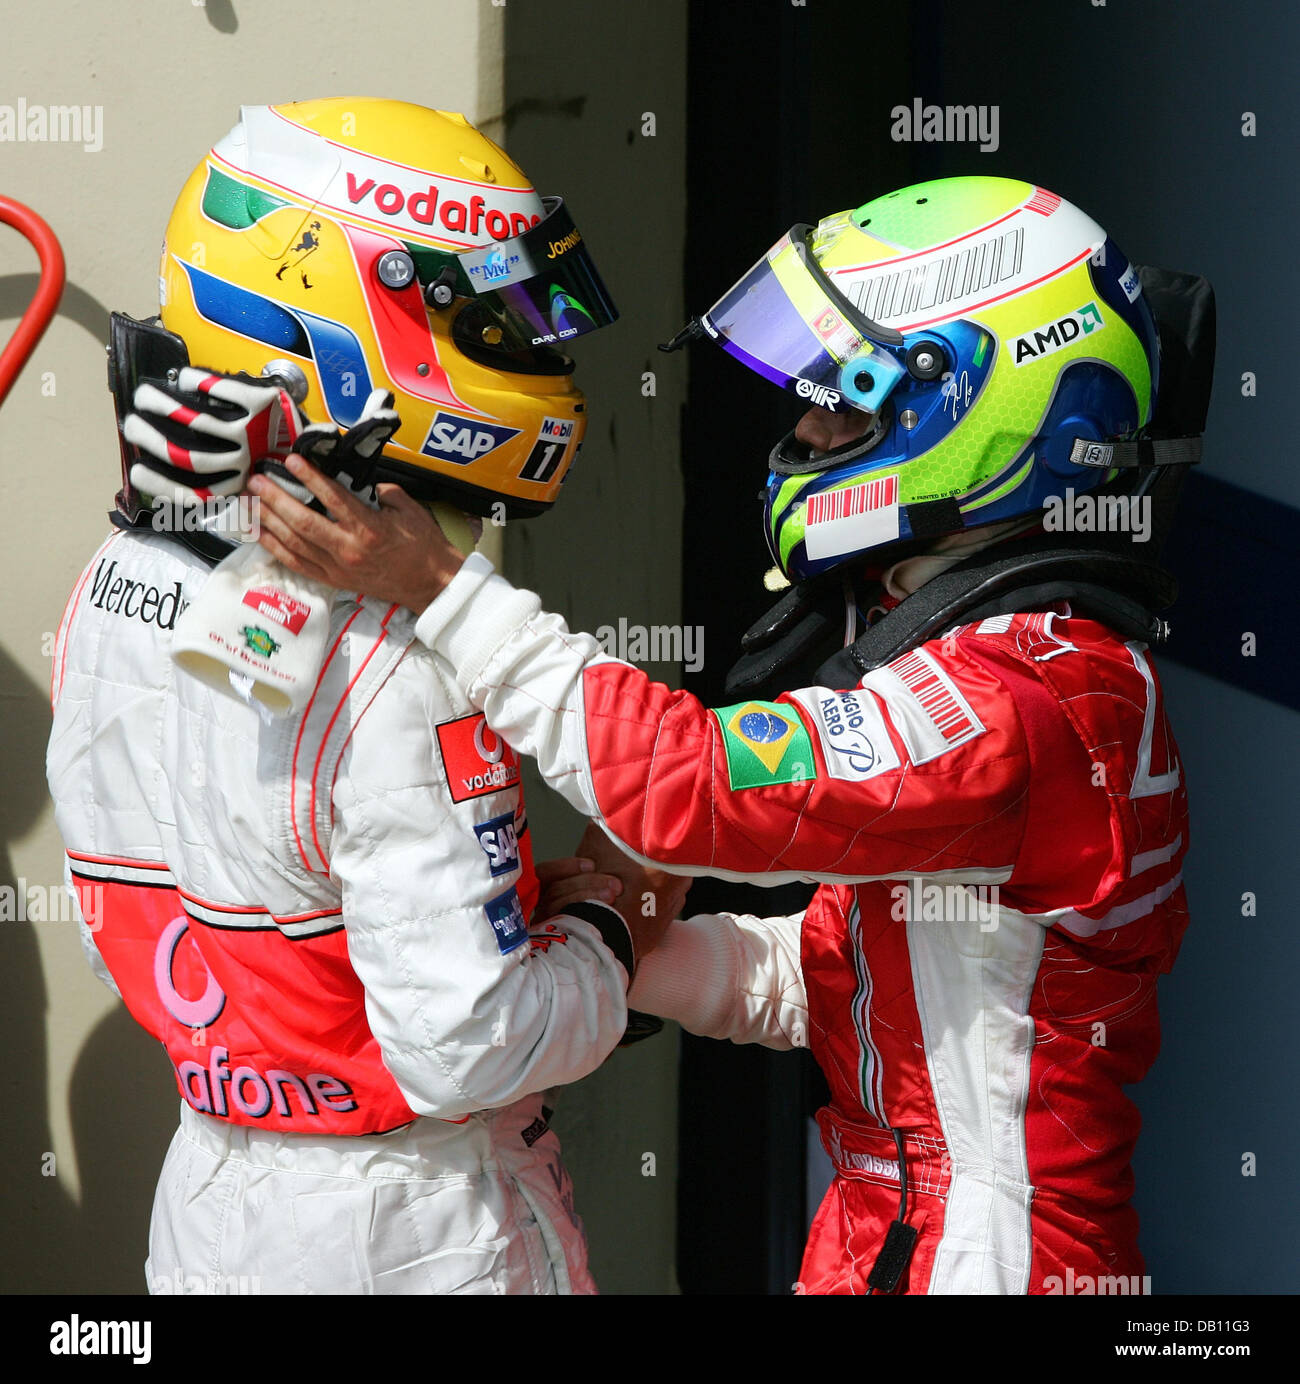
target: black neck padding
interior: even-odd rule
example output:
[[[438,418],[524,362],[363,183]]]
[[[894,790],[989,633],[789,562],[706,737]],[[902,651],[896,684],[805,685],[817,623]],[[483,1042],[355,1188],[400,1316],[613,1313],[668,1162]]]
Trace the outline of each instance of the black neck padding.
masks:
[[[1170,606],[1176,595],[1175,579],[1155,562],[1137,558],[1130,552],[1080,546],[1043,547],[1041,537],[976,554],[931,579],[870,626],[858,639],[823,658],[813,675],[818,685],[841,689],[857,686],[866,673],[955,627],[999,615],[1028,612],[1069,600],[1072,610],[1101,622],[1124,638],[1159,645],[1168,635],[1168,624],[1156,613]],[[792,588],[743,639],[744,652],[727,679],[728,696],[758,695],[772,688],[781,675],[809,665],[809,660],[844,635],[844,585],[822,581]]]

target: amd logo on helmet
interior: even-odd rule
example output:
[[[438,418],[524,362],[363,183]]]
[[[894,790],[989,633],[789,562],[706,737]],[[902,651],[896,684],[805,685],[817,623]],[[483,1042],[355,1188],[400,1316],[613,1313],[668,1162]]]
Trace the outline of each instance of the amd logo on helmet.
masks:
[[[1106,326],[1096,302],[1089,303],[1051,323],[1008,341],[1007,345],[1014,363],[1018,367],[1027,361],[1041,358],[1064,348],[1080,337]]]

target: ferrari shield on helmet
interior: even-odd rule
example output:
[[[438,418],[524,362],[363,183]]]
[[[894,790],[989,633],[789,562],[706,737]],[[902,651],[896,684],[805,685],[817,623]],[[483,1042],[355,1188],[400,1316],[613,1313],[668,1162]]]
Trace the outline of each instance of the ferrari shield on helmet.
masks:
[[[423,499],[442,499],[476,513],[534,514],[553,503],[582,442],[586,411],[564,343],[615,320],[616,311],[562,198],[541,198],[512,159],[459,115],[391,100],[348,98],[242,108],[240,121],[197,167],[182,190],[167,226],[160,272],[161,326],[184,342],[191,362],[219,372],[280,376],[311,420],[353,426],[373,389],[391,390],[402,426],[385,446],[375,473]]]
[[[1050,497],[1096,489],[1137,464],[1123,449],[1152,419],[1159,374],[1159,337],[1136,269],[1095,221],[1059,196],[1030,183],[991,177],[940,179],[902,189],[809,226],[797,224],[739,281],[671,343],[706,334],[752,369],[806,401],[836,413],[855,408],[871,416],[863,437],[827,453],[812,452],[789,433],[772,451],[765,504],[766,540],[782,572],[801,580],[865,554],[1039,511]],[[1146,452],[1142,465],[1160,465]]]

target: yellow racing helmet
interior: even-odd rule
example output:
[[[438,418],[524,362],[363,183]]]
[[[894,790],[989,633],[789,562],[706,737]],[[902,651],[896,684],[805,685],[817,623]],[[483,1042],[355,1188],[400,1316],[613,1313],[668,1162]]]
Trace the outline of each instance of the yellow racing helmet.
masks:
[[[242,108],[239,124],[206,155],[184,185],[167,225],[159,281],[162,327],[182,339],[193,363],[222,373],[279,376],[313,422],[355,423],[372,389],[391,390],[402,425],[382,451],[376,479],[396,481],[420,500],[445,500],[477,514],[531,515],[552,505],[582,442],[586,411],[564,343],[615,320],[617,313],[561,198],[540,197],[518,165],[462,116],[398,101],[357,97]]]

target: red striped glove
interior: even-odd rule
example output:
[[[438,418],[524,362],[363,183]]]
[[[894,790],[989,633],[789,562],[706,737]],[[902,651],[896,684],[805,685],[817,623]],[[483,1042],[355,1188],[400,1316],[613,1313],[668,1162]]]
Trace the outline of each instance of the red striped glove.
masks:
[[[145,382],[138,386],[134,398],[135,410],[125,417],[122,435],[151,459],[131,467],[131,484],[147,495],[186,505],[244,491],[251,468],[263,460],[283,461],[292,451],[308,423],[283,386],[187,366],[179,371],[175,384]]]

